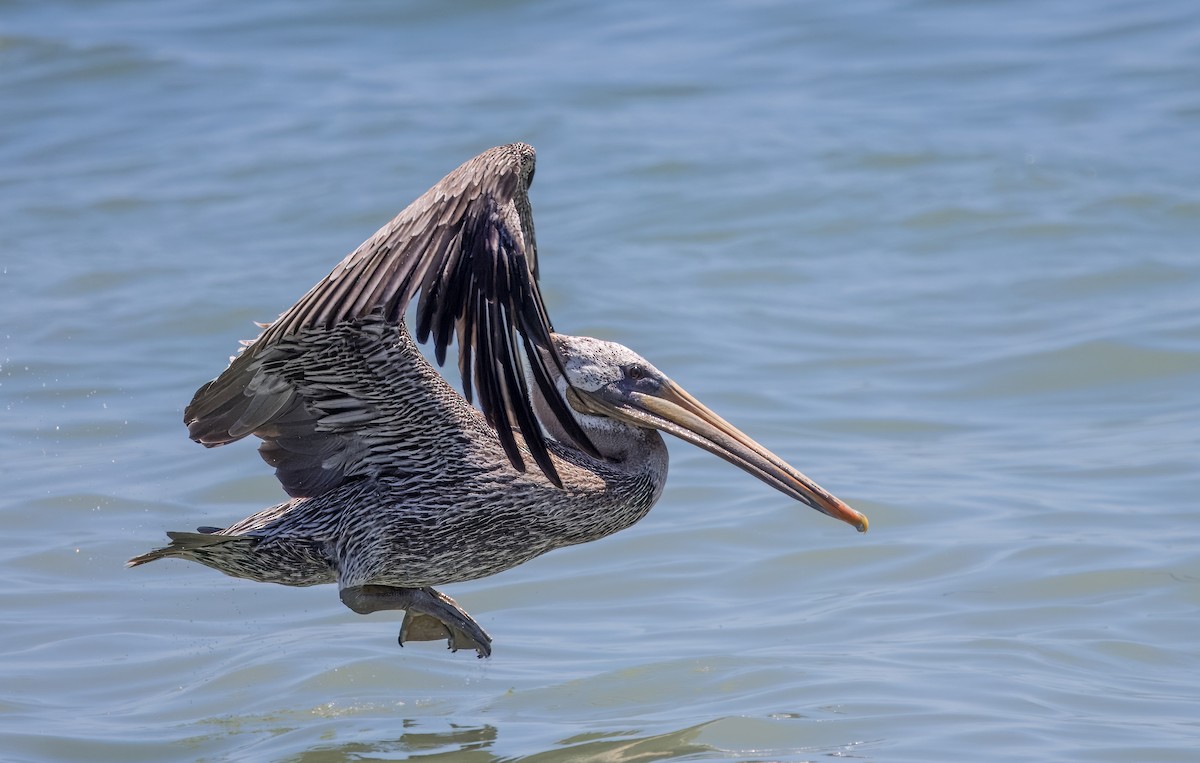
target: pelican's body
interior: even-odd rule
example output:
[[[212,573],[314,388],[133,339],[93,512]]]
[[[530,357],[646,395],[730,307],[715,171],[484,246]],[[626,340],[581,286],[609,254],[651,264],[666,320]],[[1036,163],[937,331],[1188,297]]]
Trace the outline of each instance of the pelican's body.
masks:
[[[238,577],[290,585],[338,583],[343,601],[357,612],[406,609],[400,641],[442,638],[490,655],[490,638],[463,610],[431,586],[490,576],[559,547],[591,541],[628,527],[646,515],[663,491],[668,453],[658,430],[667,431],[722,456],[794,498],[865,530],[867,520],[705,408],[632,350],[612,342],[553,334],[537,289],[536,247],[526,191],[533,174],[533,150],[522,143],[489,150],[457,169],[356,250],[237,357],[222,375],[200,388],[184,415],[193,439],[212,447],[255,434],[263,440],[260,451],[292,498],[223,529],[203,528],[197,533],[171,533],[172,545],[132,559],[132,566],[170,555],[190,559]],[[404,323],[404,311],[418,293],[417,335],[433,338],[440,363],[451,340],[457,338],[466,394],[478,393],[482,411],[456,392],[422,355]]]
[[[558,488],[539,471],[520,472],[513,468],[480,411],[466,402],[423,357],[406,330],[372,319],[344,326],[307,347],[338,344],[352,339],[363,352],[340,356],[337,366],[314,362],[298,365],[309,377],[332,373],[354,379],[357,364],[366,373],[365,358],[385,359],[388,367],[411,369],[410,374],[372,381],[371,388],[381,415],[402,424],[405,435],[388,454],[398,463],[431,462],[428,468],[396,469],[372,479],[353,480],[316,497],[296,498],[260,512],[203,538],[210,541],[233,535],[254,539],[254,543],[207,543],[189,551],[196,560],[238,577],[301,586],[340,582],[345,586],[369,584],[416,588],[480,578],[508,569],[554,548],[594,540],[632,525],[646,514],[662,492],[667,468],[666,444],[655,430],[641,430],[628,440],[628,457],[617,460],[598,459],[551,441],[549,446],[564,487]]]

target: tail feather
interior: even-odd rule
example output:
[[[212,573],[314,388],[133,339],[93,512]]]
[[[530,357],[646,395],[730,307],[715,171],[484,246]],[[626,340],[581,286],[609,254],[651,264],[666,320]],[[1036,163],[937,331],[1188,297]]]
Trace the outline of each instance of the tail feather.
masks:
[[[246,540],[248,536],[240,535],[221,535],[215,534],[216,528],[203,527],[198,529],[202,532],[180,532],[168,531],[167,534],[171,541],[169,545],[129,559],[126,563],[126,567],[133,567],[162,558],[177,556],[190,556],[190,552],[203,548],[235,541]]]

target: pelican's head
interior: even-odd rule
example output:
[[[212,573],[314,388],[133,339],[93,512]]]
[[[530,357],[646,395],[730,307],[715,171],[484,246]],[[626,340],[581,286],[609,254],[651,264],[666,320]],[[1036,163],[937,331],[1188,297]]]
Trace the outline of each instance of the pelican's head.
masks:
[[[703,405],[642,357],[623,345],[587,337],[578,337],[555,334],[553,338],[563,361],[565,379],[560,380],[560,388],[586,431],[599,432],[613,428],[613,421],[640,428],[667,432],[713,453],[741,468],[783,493],[829,516],[844,521],[864,532],[868,526],[867,518],[837,498]]]

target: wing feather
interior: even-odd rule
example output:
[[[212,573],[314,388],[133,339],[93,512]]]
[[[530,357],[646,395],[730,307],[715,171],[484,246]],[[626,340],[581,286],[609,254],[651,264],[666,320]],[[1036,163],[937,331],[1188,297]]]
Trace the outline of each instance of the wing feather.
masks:
[[[514,468],[527,469],[517,433],[537,467],[555,484],[561,484],[530,400],[524,362],[570,445],[596,454],[553,381],[562,374],[562,361],[550,337],[553,330],[539,290],[536,242],[527,192],[534,173],[535,152],[521,142],[490,149],[454,170],[344,259],[241,353],[221,376],[200,388],[184,415],[192,438],[208,446],[220,445],[253,433],[263,438],[262,457],[275,466],[285,487],[296,496],[330,489],[355,470],[346,460],[366,457],[360,430],[367,432],[376,425],[370,406],[356,405],[359,387],[336,395],[336,368],[288,369],[308,356],[299,340],[318,345],[335,330],[344,337],[348,324],[382,322],[399,326],[413,298],[417,298],[413,336],[421,343],[431,342],[437,363],[444,364],[448,348],[457,340],[464,397],[475,398]]]

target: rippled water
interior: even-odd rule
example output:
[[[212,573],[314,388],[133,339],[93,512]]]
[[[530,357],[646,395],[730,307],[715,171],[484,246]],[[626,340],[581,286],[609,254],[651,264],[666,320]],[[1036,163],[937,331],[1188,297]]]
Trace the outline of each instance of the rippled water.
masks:
[[[16,761],[505,759],[964,760],[1192,761],[1200,744],[1200,539],[1196,508],[1200,399],[1200,89],[1200,12],[1190,3],[690,3],[88,3],[44,1],[0,4],[0,271],[3,533],[0,549],[0,758]],[[282,495],[249,443],[206,452],[186,439],[180,409],[236,347],[429,184],[479,150],[519,138],[539,147],[535,203],[545,291],[558,329],[618,340],[637,348],[703,400],[871,517],[866,536],[794,504],[707,454],[673,443],[672,479],[661,503],[640,525],[603,541],[554,553],[502,575],[448,589],[496,639],[495,657],[483,662],[427,644],[396,647],[397,616],[354,616],[329,587],[290,589],[243,582],[177,561],[126,571],[123,560],[160,542],[163,530],[228,524]]]

